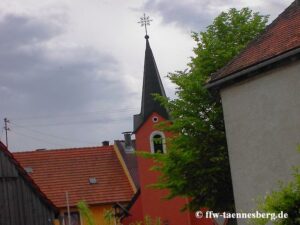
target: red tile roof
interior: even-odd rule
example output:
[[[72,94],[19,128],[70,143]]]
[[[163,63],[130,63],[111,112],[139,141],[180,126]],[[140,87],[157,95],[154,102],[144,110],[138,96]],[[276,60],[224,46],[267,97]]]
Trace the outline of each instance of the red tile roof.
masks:
[[[212,76],[210,83],[223,78],[267,60],[275,57],[292,50],[300,47],[300,0],[296,0],[265,29],[265,31],[254,40],[236,57],[225,66],[214,74]]]
[[[130,201],[133,191],[127,178],[117,157],[113,146],[105,146],[101,147],[94,147],[82,148],[47,150],[14,153],[15,158],[20,162],[23,167],[30,167],[34,170],[30,175],[39,186],[44,193],[59,207],[66,207],[66,202],[65,192],[68,192],[70,205],[75,206],[81,200],[85,200],[89,205],[105,203],[124,202]],[[97,181],[97,184],[90,184],[88,179],[95,177]]]
[[[54,212],[57,212],[58,210],[56,205],[54,205],[53,201],[50,200],[46,195],[35,182],[27,173],[21,165],[20,163],[14,156],[0,140],[0,151],[2,151],[16,167],[20,175],[21,176],[28,182],[30,186],[34,189],[36,194],[40,196],[42,200],[54,210]]]

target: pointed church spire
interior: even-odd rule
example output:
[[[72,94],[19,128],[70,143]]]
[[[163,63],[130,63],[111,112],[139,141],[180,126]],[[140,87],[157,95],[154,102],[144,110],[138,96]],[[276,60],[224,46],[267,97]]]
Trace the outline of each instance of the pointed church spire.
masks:
[[[169,119],[169,115],[167,111],[158,101],[154,99],[153,94],[158,94],[164,97],[166,97],[163,85],[161,81],[159,73],[156,64],[149,42],[149,36],[147,35],[145,36],[146,42],[145,59],[144,64],[143,87],[142,93],[141,110],[140,114],[134,116],[134,131],[136,131],[146,120],[154,111],[166,119]]]

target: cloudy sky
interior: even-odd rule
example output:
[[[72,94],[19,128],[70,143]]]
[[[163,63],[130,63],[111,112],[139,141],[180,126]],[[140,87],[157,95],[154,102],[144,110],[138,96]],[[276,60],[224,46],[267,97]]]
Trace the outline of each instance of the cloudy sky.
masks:
[[[144,31],[137,22],[144,12],[154,20],[149,28],[150,42],[168,96],[174,97],[175,88],[165,76],[170,72],[185,69],[190,57],[194,43],[190,36],[190,31],[203,31],[221,11],[234,7],[239,9],[247,6],[256,11],[270,15],[271,21],[290,4],[293,0],[269,0],[265,1],[227,0],[143,0],[87,0],[0,0],[0,115],[1,129],[5,125],[2,120],[6,117],[10,120],[8,136],[10,150],[15,151],[32,150],[42,148],[59,148],[100,145],[103,140],[122,139],[122,132],[132,130],[132,115],[139,113],[140,106],[145,42]],[[5,131],[0,129],[1,141],[5,142]]]

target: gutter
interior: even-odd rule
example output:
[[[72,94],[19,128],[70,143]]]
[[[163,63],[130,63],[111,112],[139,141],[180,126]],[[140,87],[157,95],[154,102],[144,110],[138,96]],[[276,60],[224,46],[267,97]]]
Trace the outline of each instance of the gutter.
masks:
[[[267,60],[249,67],[238,72],[232,74],[224,78],[220,78],[220,79],[207,84],[204,86],[208,89],[217,88],[244,76],[247,74],[249,74],[261,69],[262,69],[270,65],[289,58],[290,57],[300,55],[300,47],[297,47],[297,48],[290,51],[284,53],[280,55]]]

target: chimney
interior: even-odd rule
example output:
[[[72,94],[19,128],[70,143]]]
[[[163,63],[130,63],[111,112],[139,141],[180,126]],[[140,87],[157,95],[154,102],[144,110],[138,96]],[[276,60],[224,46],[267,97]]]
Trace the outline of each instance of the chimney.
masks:
[[[128,152],[133,152],[133,149],[131,137],[132,132],[129,131],[121,133],[124,135],[125,145],[125,151]]]
[[[121,133],[124,134],[125,146],[125,148],[132,146],[131,137],[131,132],[129,131]]]
[[[102,142],[102,146],[109,146],[109,141],[106,140]]]

